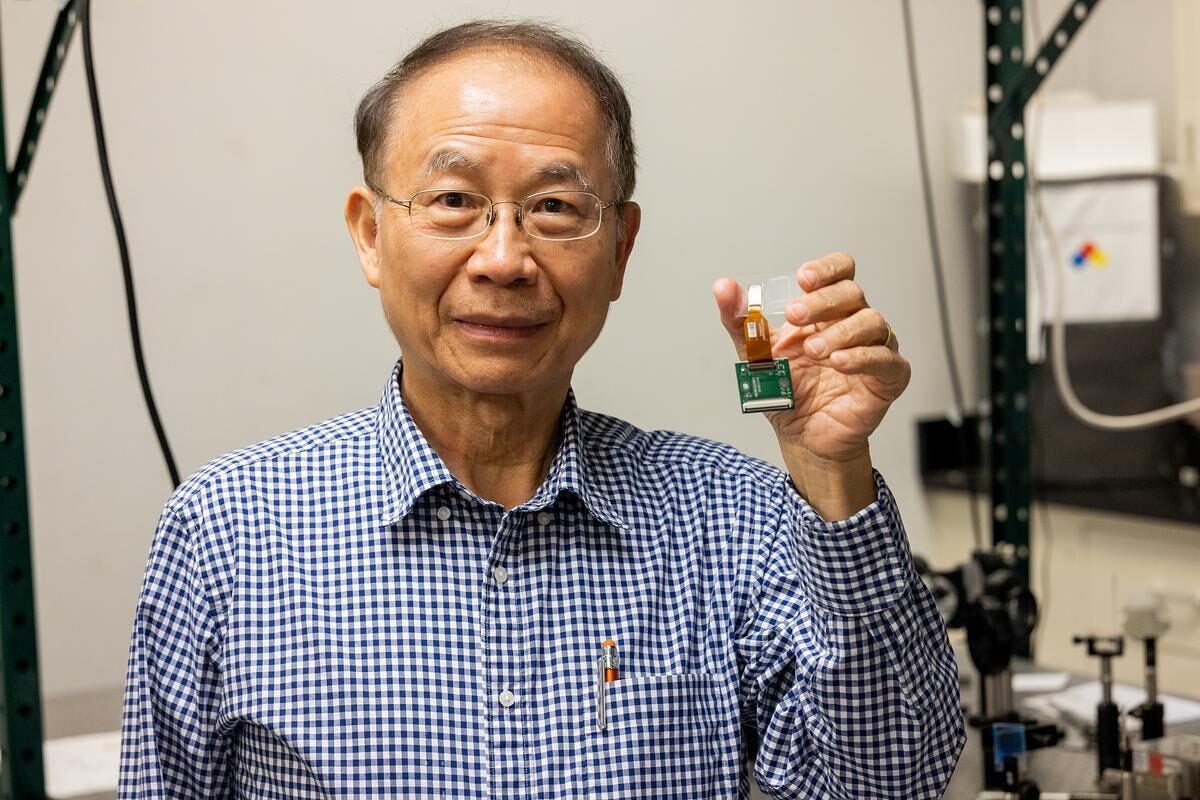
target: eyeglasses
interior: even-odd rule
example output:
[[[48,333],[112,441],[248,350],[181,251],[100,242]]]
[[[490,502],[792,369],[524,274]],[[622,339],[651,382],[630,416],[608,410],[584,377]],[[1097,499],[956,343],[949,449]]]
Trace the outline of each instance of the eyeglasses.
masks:
[[[599,196],[587,191],[569,190],[546,191],[532,194],[520,201],[492,201],[487,196],[473,192],[443,189],[432,189],[419,192],[407,200],[398,200],[371,186],[379,195],[392,203],[407,208],[411,222],[418,233],[429,238],[448,240],[467,239],[483,235],[496,219],[496,205],[514,204],[516,224],[534,238],[557,241],[577,240],[589,237],[598,231],[603,219],[603,209],[613,207],[617,202],[603,202]]]

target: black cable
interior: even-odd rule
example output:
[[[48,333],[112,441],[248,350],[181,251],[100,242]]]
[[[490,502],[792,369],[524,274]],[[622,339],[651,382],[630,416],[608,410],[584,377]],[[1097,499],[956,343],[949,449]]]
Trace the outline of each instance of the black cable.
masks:
[[[916,60],[910,0],[902,0],[906,50],[910,87],[913,101],[914,117],[927,230],[934,274],[943,345],[954,399],[960,419],[958,426],[960,453],[967,476],[967,485],[970,507],[970,516],[976,549],[983,549],[983,535],[977,507],[978,489],[976,471],[970,458],[965,418],[966,410],[961,380],[959,375],[950,326],[943,267],[932,194]]]
[[[113,184],[99,102],[93,57],[90,12],[91,0],[75,0],[81,13],[81,30],[86,78],[92,118],[104,186],[120,253],[128,318],[136,366],[144,400],[173,486],[178,486],[181,480],[151,390],[144,357],[128,246]]]

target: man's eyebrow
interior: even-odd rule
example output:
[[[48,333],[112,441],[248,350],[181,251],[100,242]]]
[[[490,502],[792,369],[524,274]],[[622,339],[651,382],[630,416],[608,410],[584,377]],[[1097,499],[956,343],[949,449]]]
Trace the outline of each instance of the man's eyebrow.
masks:
[[[593,191],[594,184],[577,165],[563,161],[545,165],[536,171],[537,177],[542,180],[568,183],[572,183],[585,191]]]
[[[448,172],[483,172],[483,163],[459,150],[441,150],[430,156],[425,165],[425,173],[430,176]],[[560,161],[546,164],[536,170],[535,175],[539,181],[573,184],[586,191],[594,191],[594,184],[578,165],[567,161]]]
[[[433,175],[444,172],[467,171],[477,172],[483,169],[482,163],[459,150],[442,150],[430,156],[425,165],[425,171],[427,175]]]

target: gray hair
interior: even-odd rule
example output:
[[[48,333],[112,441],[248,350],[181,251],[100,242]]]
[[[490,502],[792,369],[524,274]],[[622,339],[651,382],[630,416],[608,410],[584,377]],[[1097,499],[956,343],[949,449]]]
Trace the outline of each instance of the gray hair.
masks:
[[[623,87],[611,69],[602,63],[590,47],[578,39],[547,23],[524,21],[476,20],[445,29],[426,38],[397,63],[365,93],[356,110],[354,125],[365,181],[372,186],[378,186],[394,107],[401,90],[421,74],[469,50],[497,48],[543,57],[564,67],[579,79],[593,94],[605,129],[605,152],[614,176],[615,201],[622,202],[631,199],[636,183],[636,150],[633,138],[630,106]]]

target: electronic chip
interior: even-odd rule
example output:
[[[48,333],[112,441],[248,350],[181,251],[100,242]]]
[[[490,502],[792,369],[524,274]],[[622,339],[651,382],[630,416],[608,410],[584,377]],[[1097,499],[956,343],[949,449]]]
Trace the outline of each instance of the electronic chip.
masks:
[[[738,383],[742,412],[749,413],[794,409],[794,400],[789,360],[785,358],[779,358],[767,363],[742,361],[736,362],[735,367]]]

